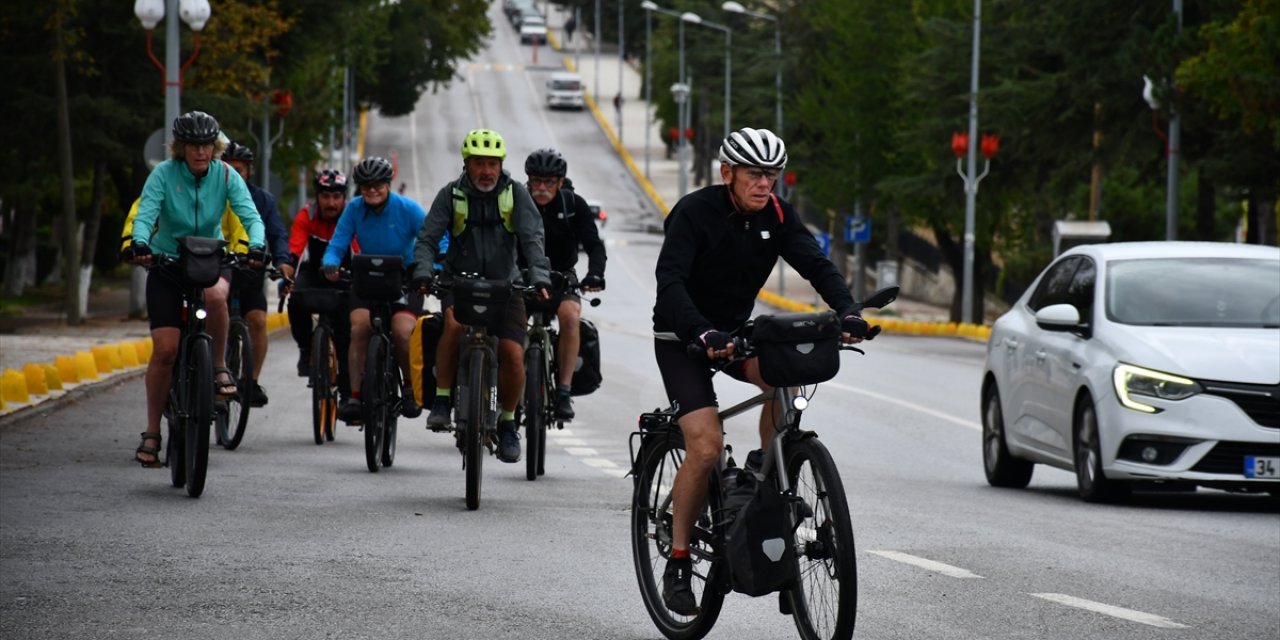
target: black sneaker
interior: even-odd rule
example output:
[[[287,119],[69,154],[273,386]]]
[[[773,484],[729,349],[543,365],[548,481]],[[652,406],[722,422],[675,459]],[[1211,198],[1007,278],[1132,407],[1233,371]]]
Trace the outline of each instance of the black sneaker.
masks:
[[[297,364],[297,375],[300,377],[309,377],[310,361],[310,353],[305,351],[300,351],[299,358]]]
[[[521,453],[520,440],[515,420],[500,421],[497,426],[498,440],[497,458],[501,461],[507,463],[515,463],[520,461]]]
[[[441,396],[437,395],[434,400],[427,419],[427,428],[433,431],[448,431],[451,421],[451,398],[447,396]]]
[[[668,559],[663,578],[663,600],[666,607],[674,613],[684,616],[697,616],[700,612],[691,586],[692,570],[692,564],[690,558]]]
[[[422,414],[422,408],[415,400],[413,387],[410,385],[405,385],[401,390],[401,408],[400,412],[402,416],[408,419],[416,418]]]
[[[267,405],[269,400],[265,392],[264,388],[255,382],[252,383],[252,389],[250,393],[250,407],[262,407]]]
[[[575,414],[572,403],[571,397],[567,394],[558,394],[555,406],[555,417],[559,420],[569,421],[573,420]]]
[[[362,421],[362,411],[361,400],[354,398],[350,398],[341,403],[338,409],[338,418],[351,426],[358,426]]]

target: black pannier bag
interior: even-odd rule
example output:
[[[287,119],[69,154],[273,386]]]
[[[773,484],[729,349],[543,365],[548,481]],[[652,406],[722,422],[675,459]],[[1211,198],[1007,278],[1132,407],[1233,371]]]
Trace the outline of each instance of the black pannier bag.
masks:
[[[352,259],[352,291],[354,295],[367,300],[384,301],[395,301],[402,297],[403,260],[402,256],[357,254]]]
[[[511,294],[511,283],[506,280],[484,279],[458,279],[452,287],[453,307],[455,317],[460,324],[482,326],[492,329],[501,326],[506,316]]]
[[[793,542],[793,532],[788,523],[788,503],[772,482],[758,480],[755,475],[747,471],[734,468],[728,470],[724,477],[724,510],[726,514],[725,553],[730,573],[732,590],[751,596],[759,596],[787,589],[794,585],[798,574],[798,568]]]
[[[827,312],[793,313],[760,316],[755,319],[751,337],[755,347],[762,378],[768,384],[775,387],[815,384],[831,380],[838,372],[840,363],[839,356],[840,323],[834,311]]]
[[[179,245],[179,265],[183,278],[191,285],[200,288],[209,288],[218,282],[222,267],[223,249],[227,243],[221,239],[191,236],[177,237]]]
[[[601,386],[602,380],[601,355],[599,333],[594,324],[588,320],[580,317],[579,334],[580,339],[578,356],[572,378],[570,392],[572,396],[579,396],[591,394]]]

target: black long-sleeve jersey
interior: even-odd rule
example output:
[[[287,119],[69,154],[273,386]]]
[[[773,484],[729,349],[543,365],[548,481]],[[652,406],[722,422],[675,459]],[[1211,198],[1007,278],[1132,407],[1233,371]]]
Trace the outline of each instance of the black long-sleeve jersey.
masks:
[[[678,201],[664,222],[665,236],[656,267],[657,295],[653,316],[655,334],[673,333],[683,342],[690,342],[707,330],[732,331],[749,319],[757,297],[779,256],[814,286],[827,304],[841,313],[855,304],[834,264],[827,258],[790,203],[780,199],[754,214],[734,210],[727,185],[716,185],[690,193]]]
[[[569,188],[563,188],[544,206],[536,206],[543,220],[545,249],[552,271],[573,271],[578,260],[579,246],[586,252],[588,260],[587,273],[603,277],[607,258],[605,246],[600,237],[590,208],[585,199]]]

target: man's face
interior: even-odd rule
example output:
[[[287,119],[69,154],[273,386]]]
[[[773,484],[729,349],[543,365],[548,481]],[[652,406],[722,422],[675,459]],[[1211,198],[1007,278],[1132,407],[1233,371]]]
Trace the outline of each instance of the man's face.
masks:
[[[378,183],[369,183],[358,186],[360,193],[366,204],[375,208],[384,205],[389,197],[390,187],[388,182],[382,182]]]
[[[464,163],[466,172],[471,183],[476,189],[482,192],[489,192],[495,188],[502,169],[502,162],[500,158],[484,156],[470,156]]]
[[[729,186],[735,202],[744,212],[755,212],[764,208],[768,202],[772,191],[779,174],[778,170],[747,166],[732,166],[722,162],[721,167],[721,173],[724,183]]]
[[[195,175],[203,175],[208,171],[213,155],[214,143],[186,143],[184,146],[184,159],[190,171]]]
[[[247,181],[250,175],[250,171],[251,169],[250,164],[242,160],[228,160],[227,163],[230,166],[241,176],[243,180]]]
[[[559,177],[552,177],[530,176],[528,179],[528,186],[533,200],[540,206],[544,206],[550,202],[555,196],[561,187],[563,179]]]
[[[338,192],[327,191],[318,193],[317,198],[317,206],[321,219],[332,219],[338,217],[344,209],[346,204],[346,198],[345,194]]]

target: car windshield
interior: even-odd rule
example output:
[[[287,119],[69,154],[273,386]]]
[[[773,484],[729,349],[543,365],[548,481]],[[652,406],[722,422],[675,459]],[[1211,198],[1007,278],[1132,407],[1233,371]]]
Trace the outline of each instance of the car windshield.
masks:
[[[576,80],[552,80],[552,90],[569,91],[575,91],[580,89],[580,82]]]
[[[1135,325],[1260,328],[1280,328],[1280,265],[1275,261],[1252,259],[1208,258],[1202,259],[1166,258],[1112,261],[1108,263],[1106,306],[1107,317],[1114,322]]]

